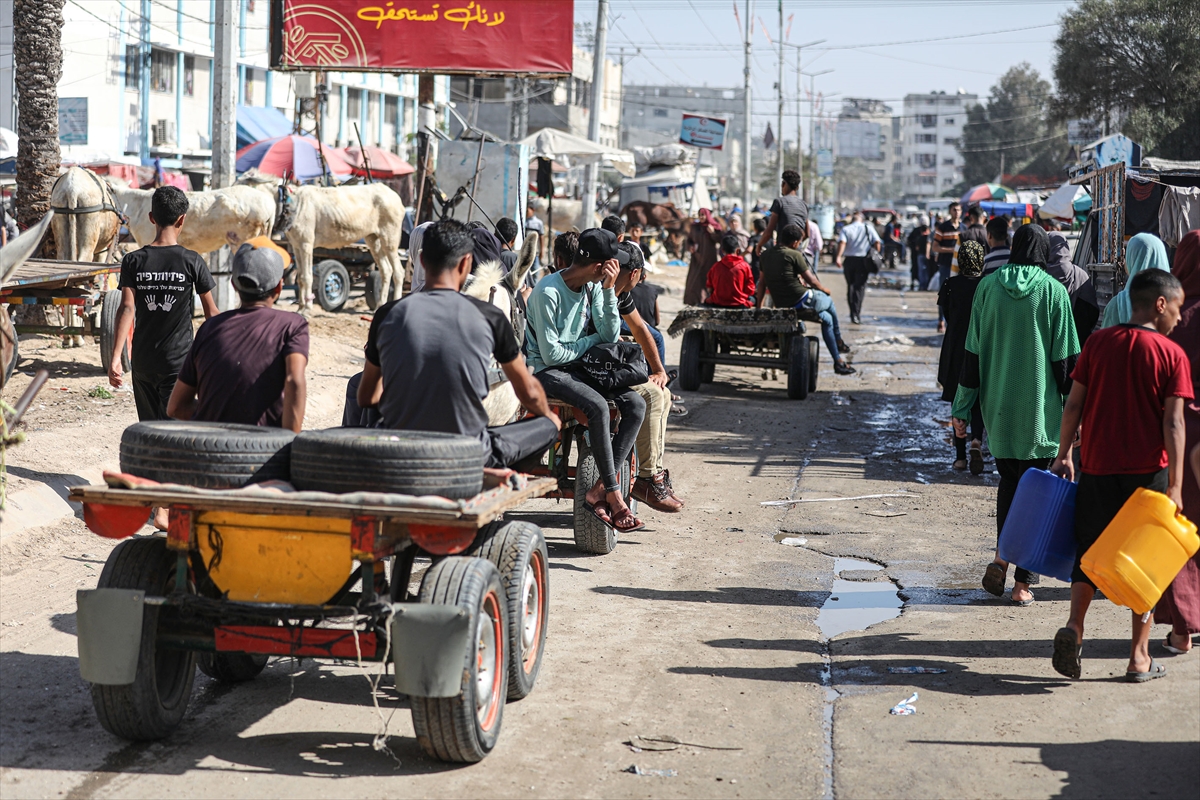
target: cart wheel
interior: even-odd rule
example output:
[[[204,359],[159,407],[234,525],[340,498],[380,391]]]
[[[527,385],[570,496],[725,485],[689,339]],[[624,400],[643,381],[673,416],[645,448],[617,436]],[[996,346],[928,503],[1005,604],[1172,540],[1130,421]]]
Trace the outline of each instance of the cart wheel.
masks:
[[[461,762],[479,762],[495,747],[500,731],[507,685],[507,604],[500,574],[492,563],[481,558],[447,557],[432,566],[423,578],[419,602],[461,606],[469,612],[471,630],[475,631],[465,654],[460,695],[448,698],[411,697],[412,718],[417,741],[427,754],[442,761]]]
[[[364,297],[366,304],[371,311],[376,310],[380,304],[380,295],[382,288],[382,278],[378,269],[373,268],[368,273],[364,289]]]
[[[818,337],[808,337],[809,371],[809,378],[808,385],[809,393],[813,393],[817,390],[817,386],[819,367],[818,367],[820,347]]]
[[[111,366],[111,359],[116,339],[116,323],[122,300],[122,293],[119,289],[106,292],[101,302],[99,317],[100,340],[101,358],[103,368],[107,374]],[[123,347],[121,361],[123,370],[127,372],[130,368],[129,342]]]
[[[145,605],[136,679],[129,685],[91,685],[92,699],[101,725],[112,734],[131,740],[151,740],[165,738],[183,721],[193,685],[196,659],[194,652],[158,648],[157,639],[163,606]],[[98,581],[98,588],[142,589],[148,595],[164,597],[174,589],[177,556],[167,548],[165,538],[126,539],[112,551]]]
[[[802,400],[808,398],[810,375],[809,377],[810,356],[807,338],[801,334],[795,334],[790,340],[787,353],[788,369],[788,383],[787,392],[790,399]]]
[[[268,661],[268,656],[257,654],[225,652],[215,653],[204,652],[197,655],[197,665],[201,672],[213,679],[223,683],[237,683],[251,680],[263,671]]]
[[[574,508],[574,536],[577,547],[584,552],[602,555],[612,552],[617,547],[617,536],[614,528],[603,523],[585,508],[584,503],[586,493],[601,477],[589,443],[580,437],[573,504]],[[630,462],[626,461],[620,465],[618,477],[623,496],[628,504],[632,483]]]
[[[339,261],[328,259],[317,263],[315,270],[315,277],[313,288],[317,301],[324,310],[331,312],[335,312],[341,309],[348,299],[351,282],[348,271]]]
[[[508,619],[508,701],[523,699],[533,690],[540,667],[546,635],[548,606],[548,575],[546,543],[541,529],[532,523],[521,521],[493,523],[494,533],[486,537],[475,555],[493,562],[500,572],[505,591]]]
[[[702,382],[702,364],[700,360],[704,344],[704,331],[692,329],[685,332],[681,344],[679,372],[679,380],[681,388],[688,391],[698,391]]]
[[[716,364],[712,362],[701,362],[700,369],[700,379],[703,384],[708,384],[713,382],[715,375],[715,368]],[[720,353],[724,351],[723,345],[718,341],[715,345],[715,353]]]

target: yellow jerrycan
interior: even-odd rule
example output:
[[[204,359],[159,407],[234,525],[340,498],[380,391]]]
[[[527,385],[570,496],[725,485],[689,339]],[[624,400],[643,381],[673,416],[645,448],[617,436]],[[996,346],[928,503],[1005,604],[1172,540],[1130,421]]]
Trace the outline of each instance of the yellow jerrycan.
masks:
[[[1184,565],[1200,548],[1196,525],[1177,512],[1176,506],[1166,495],[1139,487],[1081,559],[1082,570],[1108,599],[1139,614],[1150,611]]]

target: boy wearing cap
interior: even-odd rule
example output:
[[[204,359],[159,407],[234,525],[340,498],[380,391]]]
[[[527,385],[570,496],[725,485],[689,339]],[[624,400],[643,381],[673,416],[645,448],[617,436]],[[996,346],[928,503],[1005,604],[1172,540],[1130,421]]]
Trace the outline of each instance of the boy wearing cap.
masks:
[[[289,256],[264,236],[243,243],[234,256],[232,282],[242,301],[239,308],[215,316],[201,326],[182,365],[166,411],[174,419],[226,422],[301,430],[306,406],[306,368],[309,351],[308,321],[301,315],[273,307],[282,290],[282,280]]]
[[[167,407],[178,373],[193,341],[193,296],[198,293],[206,320],[219,312],[210,292],[215,283],[200,255],[179,245],[178,240],[189,205],[186,195],[176,187],[160,187],[153,192],[149,217],[156,227],[156,236],[152,243],[125,256],[122,262],[120,281],[122,304],[117,316],[115,343],[110,363],[109,378],[111,386],[120,387],[124,381],[121,354],[133,328],[131,359],[135,369],[132,379],[133,392],[140,421],[168,419]]]
[[[615,288],[622,266],[630,264],[630,253],[619,248],[616,235],[606,230],[594,228],[581,232],[571,267],[542,278],[529,298],[526,349],[530,364],[548,396],[570,403],[586,415],[600,478],[586,493],[585,505],[599,520],[623,533],[641,529],[645,525],[630,511],[622,495],[617,466],[629,458],[646,410],[646,402],[630,387],[602,393],[564,369],[596,344],[617,342],[621,320]],[[609,399],[615,403],[621,415],[615,436],[609,436]],[[589,321],[594,325],[596,333],[586,333]]]

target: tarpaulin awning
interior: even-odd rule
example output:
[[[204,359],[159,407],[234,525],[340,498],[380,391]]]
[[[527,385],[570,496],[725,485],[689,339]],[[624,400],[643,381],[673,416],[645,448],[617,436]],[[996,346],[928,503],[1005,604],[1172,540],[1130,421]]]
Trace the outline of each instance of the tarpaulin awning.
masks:
[[[356,168],[356,173],[365,174],[368,164],[373,177],[397,177],[414,173],[416,168],[395,154],[376,146],[369,146],[365,147],[366,161],[364,162],[362,150],[356,146],[345,147],[341,152],[347,161]]]
[[[634,156],[631,151],[608,147],[581,137],[551,128],[545,128],[522,139],[519,143],[528,146],[530,158],[548,158],[569,167],[602,162],[609,162],[617,172],[627,177],[633,177],[636,173]]]
[[[322,177],[321,153],[330,173],[336,178],[343,179],[351,175],[353,168],[335,150],[307,136],[288,135],[282,137],[258,141],[239,149],[236,155],[235,169],[239,174],[255,167],[262,172],[282,177],[290,176],[302,182]]]
[[[989,201],[982,201],[977,204],[990,216],[1007,216],[1017,218],[1033,218],[1035,208],[1034,204],[1020,203],[1009,203]]]
[[[281,137],[292,133],[294,126],[291,120],[275,108],[239,105],[236,109],[237,139],[237,148],[242,148],[257,141]]]
[[[1076,203],[1086,197],[1090,208],[1090,198],[1086,189],[1081,185],[1073,185],[1067,181],[1048,197],[1040,207],[1038,213],[1039,217],[1047,219],[1074,219],[1076,212]]]

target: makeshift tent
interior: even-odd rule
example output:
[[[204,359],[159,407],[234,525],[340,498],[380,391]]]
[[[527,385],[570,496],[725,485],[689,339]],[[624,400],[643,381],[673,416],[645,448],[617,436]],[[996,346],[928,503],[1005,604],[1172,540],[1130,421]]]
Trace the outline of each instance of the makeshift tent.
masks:
[[[610,163],[615,170],[627,178],[636,175],[634,155],[631,151],[608,147],[557,129],[545,128],[522,139],[518,143],[529,147],[529,158],[544,158],[552,160],[569,167],[605,162]]]
[[[355,167],[356,174],[365,175],[368,164],[373,178],[380,178],[397,177],[414,173],[416,168],[395,154],[376,146],[369,146],[365,148],[366,158],[364,162],[362,150],[356,146],[350,146],[340,150],[346,161]]]
[[[1076,185],[1066,182],[1047,198],[1038,210],[1038,216],[1045,219],[1074,219],[1077,213],[1090,209],[1091,203],[1090,195],[1085,187],[1081,185]]]
[[[628,203],[640,200],[655,203],[671,202],[679,209],[691,215],[697,214],[700,208],[713,208],[706,183],[702,177],[696,175],[695,166],[690,163],[652,171],[641,176],[624,180],[620,188],[620,207],[624,208]]]
[[[292,133],[294,128],[293,122],[276,108],[239,105],[236,110],[237,146],[240,149],[257,141],[285,136]]]

